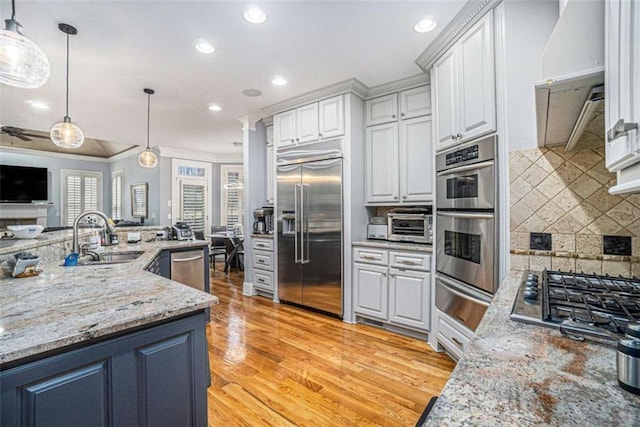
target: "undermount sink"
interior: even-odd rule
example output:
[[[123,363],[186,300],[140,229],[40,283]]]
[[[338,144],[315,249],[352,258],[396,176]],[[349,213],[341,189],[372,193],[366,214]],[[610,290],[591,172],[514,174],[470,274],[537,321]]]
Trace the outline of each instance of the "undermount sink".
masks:
[[[99,260],[88,260],[84,262],[79,262],[78,266],[98,265],[115,264],[124,263],[132,261],[140,257],[144,252],[138,251],[133,252],[113,253],[99,254]]]

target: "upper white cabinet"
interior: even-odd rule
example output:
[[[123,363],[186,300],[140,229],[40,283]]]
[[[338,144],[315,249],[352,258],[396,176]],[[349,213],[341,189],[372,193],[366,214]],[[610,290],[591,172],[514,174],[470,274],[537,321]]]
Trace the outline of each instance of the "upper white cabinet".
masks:
[[[299,144],[316,141],[320,139],[332,138],[344,135],[344,97],[341,95],[336,97],[317,102],[300,107],[296,109],[274,115],[274,137],[276,142],[277,148],[282,148]]]
[[[365,187],[367,204],[381,204],[424,203],[433,201],[433,184],[431,174],[433,170],[433,154],[430,97],[430,86],[424,86],[367,101],[366,109],[367,119],[375,118],[379,119],[385,115],[375,113],[376,108],[386,104],[388,100],[399,101],[400,115],[390,122],[367,127],[365,147]],[[389,112],[394,109],[385,107]]]
[[[397,120],[398,116],[397,111],[398,108],[397,103],[397,95],[396,93],[368,100],[365,107],[366,111],[366,126],[370,126],[392,122]]]
[[[640,132],[637,128],[640,124],[640,38],[637,34],[640,30],[640,6],[637,2],[625,0],[607,0],[606,5],[605,32],[605,88],[606,92],[605,111],[606,151],[606,167],[613,172],[618,172],[640,161]],[[640,176],[636,176],[634,180],[640,180]],[[618,184],[621,184],[619,175]],[[635,185],[640,187],[640,182]]]
[[[404,91],[399,93],[399,101],[400,119],[409,119],[422,116],[429,115],[431,114],[431,103],[430,86],[424,86]]]
[[[435,63],[431,71],[431,79],[433,90],[433,102],[436,119],[436,137],[438,150],[460,142],[469,140],[496,130],[495,60],[494,62],[493,13],[488,13],[477,23],[448,51]]]
[[[267,204],[274,205],[274,196],[276,189],[276,178],[275,155],[275,147],[272,143],[267,146],[267,153],[266,151],[267,159],[267,194],[266,198]]]
[[[336,97],[321,101],[318,103],[319,123],[318,135],[320,139],[332,138],[344,135],[344,96],[338,96]]]

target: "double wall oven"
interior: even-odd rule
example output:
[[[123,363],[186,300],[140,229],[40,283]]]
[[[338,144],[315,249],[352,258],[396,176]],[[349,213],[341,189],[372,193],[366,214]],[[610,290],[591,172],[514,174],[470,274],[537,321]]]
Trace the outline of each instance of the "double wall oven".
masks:
[[[498,194],[496,153],[497,136],[492,136],[456,146],[436,155],[436,304],[437,308],[474,332],[498,287],[498,245],[497,208]]]

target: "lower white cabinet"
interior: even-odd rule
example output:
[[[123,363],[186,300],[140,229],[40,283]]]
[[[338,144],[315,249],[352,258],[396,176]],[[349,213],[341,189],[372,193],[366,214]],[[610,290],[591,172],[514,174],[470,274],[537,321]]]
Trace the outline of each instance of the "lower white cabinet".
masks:
[[[354,292],[354,312],[361,317],[373,319],[426,333],[430,327],[430,299],[431,279],[429,269],[431,258],[429,254],[416,252],[392,251],[387,250],[355,247],[354,252],[353,280]],[[410,266],[399,268],[396,260],[407,260],[412,260]]]
[[[252,246],[254,254],[253,270],[254,272],[254,287],[258,290],[274,293],[275,286],[274,273],[274,264],[273,239],[261,238],[252,238]]]
[[[474,334],[473,331],[466,328],[456,321],[451,318],[446,314],[436,309],[437,325],[437,342],[442,346],[457,359],[461,358],[466,350]]]

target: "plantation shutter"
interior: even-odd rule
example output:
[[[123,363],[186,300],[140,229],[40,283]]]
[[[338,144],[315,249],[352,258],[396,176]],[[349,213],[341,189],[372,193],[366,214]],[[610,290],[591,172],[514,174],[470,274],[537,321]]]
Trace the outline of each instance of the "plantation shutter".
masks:
[[[66,226],[72,225],[75,219],[84,211],[101,209],[101,197],[102,175],[101,173],[86,171],[77,171],[61,170],[63,178],[62,182],[63,186],[62,191],[64,203],[64,209],[63,216]]]
[[[116,172],[112,177],[112,207],[111,218],[115,220],[123,219],[123,199],[122,190],[123,180],[123,176],[121,172]]]
[[[193,231],[205,231],[206,212],[206,185],[204,184],[187,182],[183,181],[181,184],[182,206],[182,221],[187,223]]]

